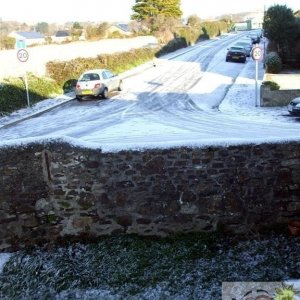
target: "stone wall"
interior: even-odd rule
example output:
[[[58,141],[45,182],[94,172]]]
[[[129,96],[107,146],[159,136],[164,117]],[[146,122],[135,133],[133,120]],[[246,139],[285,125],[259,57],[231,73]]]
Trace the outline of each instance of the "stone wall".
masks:
[[[260,90],[260,96],[261,106],[268,107],[287,106],[290,101],[295,98],[300,96],[300,73],[290,72],[285,73],[281,72],[283,73],[277,74],[265,73],[263,81],[272,81],[277,83],[281,89],[272,91],[268,86],[261,85]]]
[[[110,234],[129,233],[164,236],[177,232],[185,232],[202,230],[211,231],[221,228],[236,233],[259,230],[263,227],[285,222],[293,218],[300,218],[300,143],[247,145],[224,147],[190,148],[177,148],[160,150],[134,151],[124,151],[116,153],[103,153],[99,150],[93,150],[73,147],[65,143],[34,144],[19,148],[0,148],[0,250],[58,241],[68,236],[97,236]]]
[[[295,98],[300,97],[300,89],[282,90],[270,90],[270,88],[265,86],[261,85],[260,90],[260,95],[261,107],[266,107],[287,106],[290,101]]]

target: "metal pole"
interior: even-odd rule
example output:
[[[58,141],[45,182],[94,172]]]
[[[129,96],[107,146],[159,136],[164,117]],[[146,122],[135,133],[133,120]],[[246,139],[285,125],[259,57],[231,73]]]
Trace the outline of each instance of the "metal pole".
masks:
[[[264,47],[263,56],[263,66],[265,69],[265,64],[266,50],[266,44],[265,46],[266,42],[266,38],[264,36],[263,39],[263,43]]]
[[[258,101],[258,60],[256,60],[256,65],[255,80],[255,103],[256,107],[259,106]]]
[[[28,84],[27,73],[25,70],[25,85],[26,89],[27,103],[28,107],[30,107],[30,101],[29,97]]]

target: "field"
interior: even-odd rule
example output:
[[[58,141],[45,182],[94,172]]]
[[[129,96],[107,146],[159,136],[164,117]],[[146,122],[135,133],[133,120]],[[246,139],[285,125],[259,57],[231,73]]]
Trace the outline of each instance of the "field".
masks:
[[[0,51],[0,63],[1,67],[0,72],[0,79],[9,76],[19,76],[23,75],[25,71],[34,73],[38,75],[45,75],[45,66],[48,61],[57,60],[63,61],[66,60],[70,60],[79,57],[95,57],[100,54],[107,53],[111,53],[127,51],[134,48],[149,47],[157,44],[157,40],[152,36],[143,36],[127,39],[108,39],[90,42],[84,41],[60,45],[48,45],[32,47],[27,48],[29,55],[28,61],[24,63],[18,61],[17,56],[17,50],[6,50]]]

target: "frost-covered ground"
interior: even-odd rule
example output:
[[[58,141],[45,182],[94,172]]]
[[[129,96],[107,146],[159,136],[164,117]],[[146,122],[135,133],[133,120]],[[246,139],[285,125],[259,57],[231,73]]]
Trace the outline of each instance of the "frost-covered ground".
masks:
[[[222,282],[286,282],[292,280],[295,289],[300,290],[300,237],[291,237],[285,234],[276,234],[265,236],[231,238],[216,234],[189,234],[166,239],[139,238],[134,236],[107,237],[93,244],[78,244],[62,247],[15,252],[6,264],[0,278],[0,293],[3,299],[150,299],[176,299],[184,300],[189,299],[220,300]]]

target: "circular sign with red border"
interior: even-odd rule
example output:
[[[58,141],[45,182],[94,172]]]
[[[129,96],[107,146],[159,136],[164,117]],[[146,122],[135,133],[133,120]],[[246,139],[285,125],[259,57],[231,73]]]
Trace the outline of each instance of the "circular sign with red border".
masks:
[[[28,51],[24,49],[21,49],[17,51],[17,56],[18,60],[22,62],[26,62],[28,60],[29,56],[29,55]]]
[[[251,53],[251,55],[254,60],[258,60],[262,59],[263,55],[263,50],[259,47],[254,47]]]

